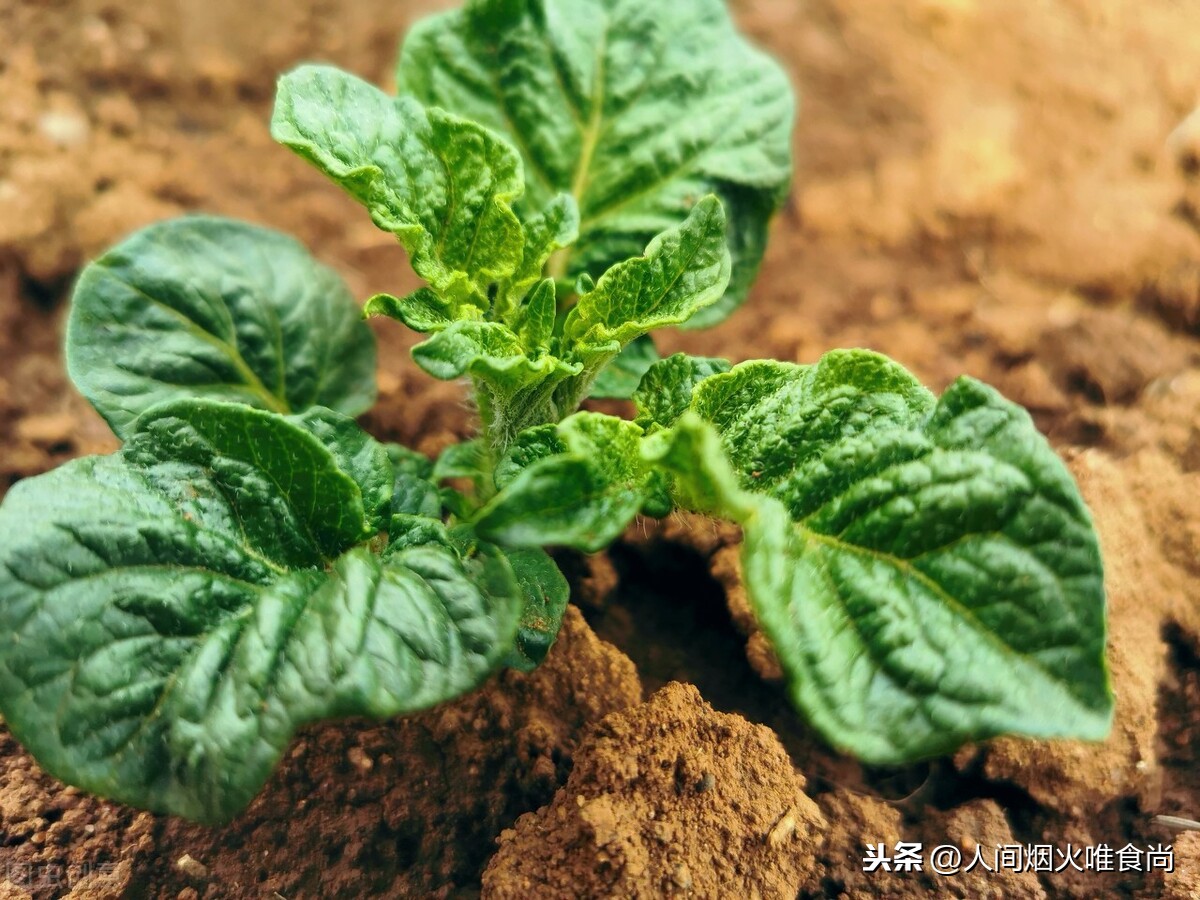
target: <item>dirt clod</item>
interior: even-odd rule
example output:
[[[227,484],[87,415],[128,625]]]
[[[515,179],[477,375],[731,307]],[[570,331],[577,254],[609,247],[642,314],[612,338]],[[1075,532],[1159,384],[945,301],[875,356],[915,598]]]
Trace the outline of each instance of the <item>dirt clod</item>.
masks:
[[[733,716],[714,712],[693,687],[676,683],[666,686],[643,705],[605,718],[580,747],[570,779],[548,807],[523,817],[501,836],[500,848],[484,875],[484,897],[575,896],[657,897],[690,890],[697,896],[794,896],[813,866],[814,852],[822,845],[825,823],[815,804],[803,793],[804,782],[770,731]]]

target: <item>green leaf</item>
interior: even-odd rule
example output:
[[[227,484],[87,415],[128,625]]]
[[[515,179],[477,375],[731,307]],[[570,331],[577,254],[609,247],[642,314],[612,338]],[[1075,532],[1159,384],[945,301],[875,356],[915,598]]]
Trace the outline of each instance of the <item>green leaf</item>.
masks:
[[[401,445],[392,443],[383,445],[394,473],[392,497],[390,508],[391,517],[401,514],[438,518],[441,513],[441,502],[438,489],[432,478],[432,462],[425,456]]]
[[[466,307],[456,312],[430,288],[423,287],[401,298],[388,294],[375,294],[364,304],[363,313],[364,317],[385,316],[401,322],[411,329],[420,333],[431,333],[443,330],[455,321],[455,315],[470,316],[473,307]]]
[[[558,433],[568,452],[536,460],[522,469],[481,513],[475,524],[481,536],[510,547],[563,545],[590,552],[598,551],[616,539],[646,501],[651,472],[642,462],[640,450],[641,429],[627,421],[598,413],[580,412],[559,424]]]
[[[626,345],[612,361],[602,369],[592,385],[589,396],[595,399],[631,399],[644,375],[660,358],[656,348],[650,335],[642,335]]]
[[[527,350],[545,352],[549,350],[555,326],[557,311],[555,283],[552,279],[545,279],[539,283],[518,315],[516,321],[516,331],[519,341]]]
[[[288,419],[304,428],[318,439],[333,456],[341,470],[354,480],[359,489],[370,528],[374,530],[382,529],[390,517],[395,480],[395,474],[387,448],[361,429],[354,420],[328,409],[317,407]],[[257,426],[248,424],[248,429]]]
[[[816,367],[754,362],[708,379],[696,388],[692,408],[720,432],[720,444],[692,412],[649,448],[675,476],[679,499],[702,510],[724,510],[744,527],[743,571],[751,603],[785,670],[794,702],[831,743],[873,763],[898,763],[951,750],[962,743],[1011,732],[1041,737],[1103,738],[1110,727],[1112,704],[1105,659],[1105,603],[1101,560],[1091,519],[1069,474],[1024,411],[978,381],[961,378],[938,401],[900,367],[875,354],[855,351],[829,354]]]
[[[210,217],[191,217],[156,223],[132,235],[85,268],[73,293],[66,345],[67,366],[73,382],[121,438],[128,435],[135,417],[160,402],[189,397],[234,401],[285,414],[323,405],[352,416],[368,409],[375,399],[375,348],[372,333],[360,320],[348,290],[335,272],[315,262],[298,242],[276,232],[232,220]]]
[[[615,340],[622,345],[654,329],[683,323],[698,311],[720,299],[728,283],[730,275],[730,255],[724,240],[725,216],[718,199],[711,194],[697,203],[685,222],[656,236],[645,249],[644,255],[618,263],[602,275],[592,291],[582,295],[565,323],[564,334],[569,341],[580,344],[599,344]]]
[[[731,368],[727,360],[717,358],[695,357],[682,353],[677,353],[650,366],[632,395],[638,411],[638,422],[644,429],[654,425],[669,427],[689,408],[695,386],[710,376],[726,372]]]
[[[677,223],[699,196],[718,193],[729,214],[733,277],[730,293],[691,321],[695,325],[718,322],[742,301],[762,257],[769,218],[784,200],[791,173],[790,146],[794,103],[787,77],[776,64],[739,37],[721,0],[653,4],[628,0],[474,0],[463,9],[421,22],[407,36],[398,67],[398,87],[429,105],[443,107],[508,135],[524,159],[530,201],[539,208],[558,192],[571,192],[580,207],[580,240],[561,266],[571,277],[585,270],[595,276],[636,253],[656,234]]]
[[[487,464],[487,448],[480,439],[473,439],[449,446],[439,456],[434,466],[432,477],[436,481],[455,478],[477,479],[481,477]]]
[[[569,599],[569,584],[553,560],[545,551],[538,548],[527,548],[504,551],[523,593],[524,603],[515,645],[506,662],[506,666],[526,672],[532,671],[543,661],[556,640]]]
[[[552,423],[527,429],[518,435],[497,463],[493,475],[495,487],[501,490],[514,480],[520,472],[539,460],[567,452],[567,446],[559,436],[558,427]]]
[[[49,773],[104,797],[209,823],[226,820],[246,805],[262,786],[299,726],[320,719],[364,715],[382,718],[425,708],[470,690],[506,658],[515,638],[523,597],[511,567],[499,551],[481,543],[463,549],[444,539],[397,549],[380,558],[352,542],[363,532],[365,517],[357,485],[318,438],[284,418],[234,405],[181,403],[149,414],[117,455],[82,459],[14,486],[0,508],[0,707],[7,725]]]
[[[579,216],[577,204],[570,194],[560,194],[550,200],[544,209],[524,221],[525,242],[521,263],[508,285],[502,288],[502,293],[512,304],[523,297],[529,289],[541,279],[546,265],[554,253],[571,245],[578,238]],[[507,319],[507,310],[501,310],[497,318]]]
[[[395,234],[409,253],[414,270],[448,303],[456,319],[465,305],[485,310],[490,306],[488,291],[490,284],[513,274],[523,259],[525,238],[511,205],[525,190],[520,157],[504,140],[479,125],[437,109],[427,109],[411,97],[392,98],[360,79],[332,67],[304,65],[280,78],[271,127],[273,137],[315,165],[367,207],[377,227]]]
[[[337,426],[314,417],[300,421],[233,403],[198,400],[182,400],[156,406],[139,419],[122,452],[123,459],[148,470],[160,492],[175,495],[179,505],[216,503],[237,517],[233,523],[262,558],[279,567],[303,567],[330,560],[375,532],[375,509],[380,499],[390,495],[390,484],[380,488],[377,482],[383,472],[369,469],[380,462],[366,447],[336,453],[327,446],[328,432],[322,437],[312,432]],[[370,491],[369,508],[356,474]],[[197,471],[204,473],[204,482],[197,481]]]

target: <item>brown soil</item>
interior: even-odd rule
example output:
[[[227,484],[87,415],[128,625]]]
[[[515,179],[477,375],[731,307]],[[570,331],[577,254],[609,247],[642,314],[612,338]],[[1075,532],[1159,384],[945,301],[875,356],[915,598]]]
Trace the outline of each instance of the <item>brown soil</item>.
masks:
[[[1200,840],[1153,825],[1155,813],[1200,817],[1200,205],[1200,9],[1178,0],[1052,0],[1037,4],[957,0],[736,0],[738,20],[787,65],[803,93],[795,192],[776,225],[762,276],[747,305],[717,331],[669,336],[667,345],[710,354],[812,361],[830,346],[867,346],[892,354],[937,389],[963,371],[989,381],[1026,406],[1070,463],[1096,516],[1108,564],[1117,723],[1101,745],[1002,740],[899,771],[870,769],[829,751],[804,728],[772,681],[772,657],[744,612],[729,534],[707,523],[638,524],[607,558],[561,557],[575,579],[578,607],[548,665],[529,677],[506,673],[476,695],[405,722],[327,724],[302,734],[265,793],[231,826],[210,830],[121,808],[55,784],[0,731],[0,898],[446,896],[801,896],[1200,897]],[[114,438],[67,383],[58,351],[65,297],[82,262],[136,226],[186,210],[205,209],[290,230],[343,273],[358,296],[413,287],[402,253],[356,207],[268,138],[265,122],[276,74],[305,58],[324,58],[384,83],[398,37],[433,1],[131,3],[123,0],[0,1],[0,469],[0,489],[79,454],[111,451]],[[863,873],[864,844],[901,840],[989,848],[1011,843],[1175,845],[1175,873]],[[402,328],[381,326],[381,403],[364,421],[378,435],[433,452],[471,430],[457,387],[433,383],[412,367]]]

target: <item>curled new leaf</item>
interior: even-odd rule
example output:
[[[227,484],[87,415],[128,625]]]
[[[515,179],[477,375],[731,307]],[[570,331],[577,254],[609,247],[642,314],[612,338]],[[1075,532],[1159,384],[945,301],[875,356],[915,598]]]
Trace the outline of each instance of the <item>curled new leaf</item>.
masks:
[[[284,414],[322,405],[354,416],[374,402],[375,347],[371,332],[360,320],[349,292],[336,273],[314,261],[297,241],[276,232],[232,220],[213,217],[188,217],[154,224],[132,235],[85,268],[73,295],[67,334],[67,365],[73,382],[121,438],[127,435],[136,417],[157,403],[189,397],[234,401]]]
[[[568,194],[560,194],[550,200],[545,208],[523,220],[525,239],[521,262],[514,274],[500,286],[496,319],[507,320],[515,307],[534,284],[538,283],[549,260],[554,253],[570,246],[578,238],[579,216],[575,199]]]
[[[274,138],[310,161],[366,206],[377,226],[396,235],[409,252],[414,270],[456,311],[463,305],[487,309],[489,284],[515,272],[524,255],[524,233],[511,205],[524,191],[521,160],[508,144],[485,128],[437,109],[426,109],[411,97],[393,98],[364,81],[333,67],[305,65],[285,75],[279,83],[271,127]]]
[[[488,434],[495,443],[494,449],[501,450],[525,428],[557,418],[553,397],[556,386],[580,371],[580,364],[569,364],[551,355],[527,350],[517,335],[502,323],[459,321],[413,348],[413,357],[424,370],[435,377],[447,380],[469,375],[477,386],[477,399]]]
[[[401,322],[418,333],[434,333],[445,329],[458,318],[479,318],[479,311],[469,306],[456,310],[448,303],[444,301],[431,288],[423,287],[403,297],[396,297],[389,294],[378,294],[373,296],[364,304],[363,313],[364,317],[385,316]]]
[[[611,341],[624,345],[636,337],[655,329],[684,323],[699,311],[720,299],[730,279],[730,256],[725,241],[725,215],[718,198],[710,195],[700,201],[682,224],[657,235],[645,249],[644,255],[623,261],[605,272],[593,289],[582,296],[564,325],[564,334],[569,341],[580,344],[601,344]]]

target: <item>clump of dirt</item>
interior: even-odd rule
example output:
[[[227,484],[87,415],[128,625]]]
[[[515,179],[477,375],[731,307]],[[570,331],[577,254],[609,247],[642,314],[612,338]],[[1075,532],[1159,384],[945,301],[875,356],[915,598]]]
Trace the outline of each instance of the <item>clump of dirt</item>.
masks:
[[[523,817],[501,836],[499,849],[484,875],[484,897],[523,898],[534,896],[614,896],[631,897],[696,896],[793,897],[813,871],[815,853],[823,843],[826,822],[804,791],[804,781],[770,730],[712,710],[694,687],[673,682],[644,704],[602,720],[580,746],[570,778],[548,807]]]

